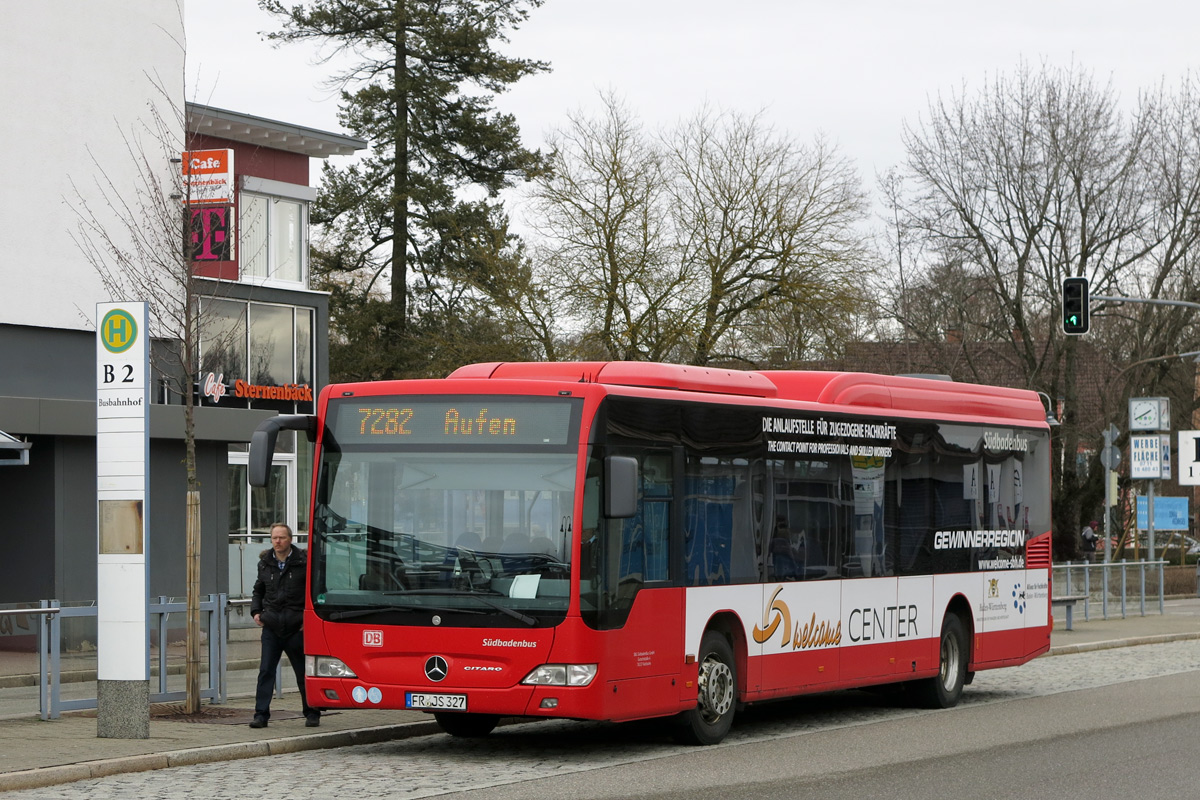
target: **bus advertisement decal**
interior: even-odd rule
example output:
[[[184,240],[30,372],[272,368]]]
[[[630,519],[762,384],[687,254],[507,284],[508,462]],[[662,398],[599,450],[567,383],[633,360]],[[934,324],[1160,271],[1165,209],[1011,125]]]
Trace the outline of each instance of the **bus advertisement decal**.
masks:
[[[786,602],[779,597],[784,587],[778,586],[763,613],[762,627],[755,625],[752,634],[755,642],[763,644],[769,641],[775,634],[777,630],[781,630],[781,648],[786,648],[790,645],[793,650],[797,650],[839,645],[841,641],[841,622],[834,623],[827,620],[818,621],[815,611],[810,619],[802,624],[799,620],[792,627],[790,610]]]

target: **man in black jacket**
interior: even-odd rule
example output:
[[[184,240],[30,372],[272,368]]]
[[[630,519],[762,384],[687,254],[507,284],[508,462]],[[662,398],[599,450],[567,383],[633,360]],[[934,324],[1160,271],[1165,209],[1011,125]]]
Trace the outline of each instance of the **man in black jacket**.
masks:
[[[287,524],[276,523],[271,526],[271,548],[261,553],[251,606],[252,617],[262,629],[261,641],[262,645],[260,668],[257,684],[254,719],[250,724],[250,728],[265,728],[268,724],[276,671],[282,654],[287,653],[299,686],[306,726],[315,727],[319,725],[320,711],[309,706],[305,693],[303,633],[302,629],[305,600],[306,552],[292,545],[292,531]]]

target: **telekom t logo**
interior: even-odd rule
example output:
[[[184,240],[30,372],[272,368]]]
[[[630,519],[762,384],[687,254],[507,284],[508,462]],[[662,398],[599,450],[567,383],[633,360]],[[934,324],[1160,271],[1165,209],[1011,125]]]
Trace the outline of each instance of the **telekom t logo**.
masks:
[[[227,261],[231,259],[231,253],[229,231],[229,218],[230,206],[207,206],[190,209],[190,228],[191,260],[196,261]]]

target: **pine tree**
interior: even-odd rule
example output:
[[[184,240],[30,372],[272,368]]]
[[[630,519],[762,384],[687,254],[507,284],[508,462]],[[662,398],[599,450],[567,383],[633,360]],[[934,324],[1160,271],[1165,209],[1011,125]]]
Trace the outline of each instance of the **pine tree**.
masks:
[[[357,282],[372,291],[384,273],[390,273],[392,334],[404,336],[412,320],[425,314],[444,315],[463,299],[462,287],[487,282],[492,272],[511,264],[513,242],[497,199],[500,190],[543,173],[543,155],[522,147],[515,118],[493,109],[494,96],[525,76],[549,70],[544,62],[506,57],[495,49],[543,0],[318,0],[290,7],[277,0],[260,0],[261,7],[282,19],[284,29],[269,36],[279,42],[314,40],[329,46],[328,56],[348,57],[351,65],[329,80],[341,90],[340,122],[355,135],[371,142],[370,155],[362,162],[340,169],[327,163],[311,221],[326,228],[333,257],[323,260],[338,270],[371,276]],[[401,375],[410,365],[395,362],[385,373]]]

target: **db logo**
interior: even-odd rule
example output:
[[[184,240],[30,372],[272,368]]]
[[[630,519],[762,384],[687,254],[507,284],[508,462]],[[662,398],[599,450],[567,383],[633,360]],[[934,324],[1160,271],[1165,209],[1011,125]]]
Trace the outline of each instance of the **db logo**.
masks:
[[[363,630],[363,647],[383,647],[383,630]]]

